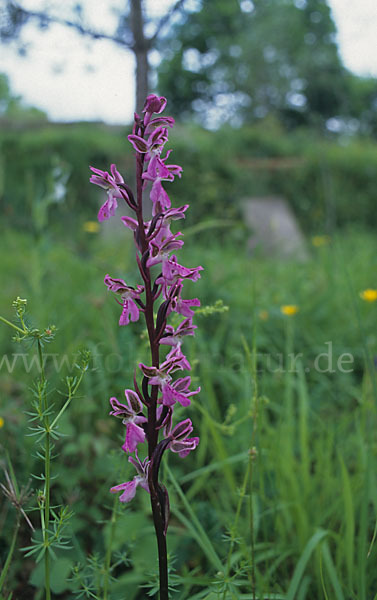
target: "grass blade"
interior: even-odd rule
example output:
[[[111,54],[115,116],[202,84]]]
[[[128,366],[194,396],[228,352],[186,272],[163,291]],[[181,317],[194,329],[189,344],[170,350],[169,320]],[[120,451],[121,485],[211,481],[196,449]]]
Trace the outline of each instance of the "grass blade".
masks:
[[[181,513],[176,509],[174,509],[175,514],[177,515],[201,546],[203,550],[212,564],[216,569],[221,571],[223,569],[223,565],[210,540],[191,507],[186,497],[170,469],[167,465],[165,467],[168,475],[182,502],[191,520],[191,522]]]
[[[321,552],[326,569],[333,588],[336,600],[345,600],[342,590],[331,555],[328,545],[326,540],[322,543]]]
[[[301,581],[305,571],[306,566],[311,556],[314,549],[319,543],[328,533],[328,532],[319,528],[314,534],[307,543],[295,569],[293,576],[286,595],[286,600],[294,600],[299,587]]]
[[[344,542],[344,547],[349,583],[349,589],[353,588],[354,552],[355,540],[355,529],[354,506],[350,478],[342,456],[339,456],[340,466],[341,466],[342,486],[344,509],[344,521],[345,525]]]

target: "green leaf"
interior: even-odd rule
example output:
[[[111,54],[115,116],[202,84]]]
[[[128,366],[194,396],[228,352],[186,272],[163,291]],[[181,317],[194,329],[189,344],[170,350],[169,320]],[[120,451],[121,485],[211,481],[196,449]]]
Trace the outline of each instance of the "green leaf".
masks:
[[[176,507],[173,507],[173,512],[186,527],[194,539],[196,539],[209,560],[215,568],[221,571],[223,568],[222,562],[210,540],[191,507],[186,497],[168,466],[166,466],[167,473],[183,504],[191,520],[187,519]]]
[[[59,594],[70,588],[69,582],[67,581],[74,565],[74,561],[73,561],[66,557],[57,559],[53,564],[50,575],[51,587],[52,591],[56,594]]]
[[[339,455],[339,460],[341,468],[342,484],[342,492],[344,507],[344,526],[345,530],[344,535],[344,541],[343,545],[345,553],[349,584],[352,589],[353,584],[354,559],[355,537],[355,527],[354,506],[351,480],[343,459],[341,455]]]
[[[328,533],[326,530],[319,529],[310,539],[306,545],[302,554],[297,564],[289,587],[286,596],[286,600],[294,600],[305,571],[306,566],[311,556],[314,549],[319,543]]]

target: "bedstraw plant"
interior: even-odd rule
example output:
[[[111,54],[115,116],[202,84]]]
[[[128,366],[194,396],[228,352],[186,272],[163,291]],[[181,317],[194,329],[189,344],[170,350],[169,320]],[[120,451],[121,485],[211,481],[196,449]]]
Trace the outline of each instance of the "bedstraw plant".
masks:
[[[41,534],[31,538],[31,544],[23,549],[26,557],[33,557],[37,563],[43,559],[44,563],[44,584],[46,600],[51,600],[51,560],[56,560],[56,550],[65,550],[70,548],[67,533],[68,524],[73,514],[68,506],[53,505],[51,501],[51,489],[55,476],[52,472],[52,460],[57,457],[55,445],[63,435],[59,429],[60,420],[72,401],[77,395],[78,389],[89,366],[90,353],[83,349],[75,366],[79,375],[66,377],[66,390],[63,394],[65,401],[58,411],[50,397],[52,391],[49,387],[46,371],[46,358],[43,348],[54,339],[56,328],[53,324],[43,329],[32,327],[27,323],[26,314],[27,300],[17,297],[13,303],[18,325],[0,316],[0,321],[13,329],[15,333],[13,341],[36,347],[37,363],[39,375],[31,389],[32,397],[31,406],[32,410],[27,412],[31,424],[29,436],[34,438],[37,450],[36,455],[43,463],[43,469],[40,475],[32,474],[33,479],[40,482],[41,487],[36,493],[37,506],[33,509],[39,513]],[[7,454],[7,464],[11,473],[11,477],[5,472],[7,487],[1,485],[2,491],[17,510],[18,514],[14,536],[0,580],[0,595],[4,584],[12,557],[19,525],[19,517],[22,513],[33,532],[35,528],[22,507],[28,495],[28,488],[24,488],[19,492],[10,458]]]
[[[122,279],[106,275],[103,281],[110,292],[114,293],[121,308],[119,325],[124,326],[136,321],[143,315],[147,331],[150,351],[150,364],[140,363],[135,370],[133,389],[125,389],[125,399],[122,403],[115,397],[110,397],[111,415],[120,418],[125,428],[125,439],[122,450],[129,455],[129,460],[136,469],[136,474],[132,480],[113,486],[110,491],[114,493],[121,492],[119,501],[128,502],[134,498],[137,488],[141,487],[149,493],[158,548],[159,566],[160,600],[167,600],[169,596],[166,536],[169,518],[169,496],[166,488],[159,480],[159,469],[164,452],[169,449],[183,459],[199,444],[199,437],[191,437],[193,426],[189,417],[175,424],[174,409],[177,403],[184,407],[190,406],[190,398],[201,390],[190,391],[191,377],[186,375],[175,378],[173,374],[192,369],[182,349],[183,337],[194,335],[193,308],[201,305],[198,299],[183,299],[182,294],[185,280],[197,281],[202,267],[188,268],[179,264],[174,253],[183,246],[182,233],[171,233],[171,222],[184,218],[189,205],[173,208],[162,182],[172,182],[175,177],[181,177],[182,167],[169,163],[171,150],[165,151],[169,129],[175,124],[172,117],[160,116],[166,105],[166,98],[149,95],[146,100],[142,116],[135,114],[133,133],[127,137],[136,152],[136,195],[131,189],[113,163],[108,173],[93,167],[90,181],[107,191],[107,197],[98,214],[99,222],[115,215],[119,199],[123,200],[134,215],[121,217],[123,224],[133,232],[136,250],[136,260],[141,279],[139,285],[131,286]],[[151,203],[151,219],[147,219],[143,193],[148,192]],[[173,312],[184,318],[176,328],[167,322]],[[146,444],[148,448],[144,452],[139,449]],[[167,349],[164,356],[160,355],[163,349]]]

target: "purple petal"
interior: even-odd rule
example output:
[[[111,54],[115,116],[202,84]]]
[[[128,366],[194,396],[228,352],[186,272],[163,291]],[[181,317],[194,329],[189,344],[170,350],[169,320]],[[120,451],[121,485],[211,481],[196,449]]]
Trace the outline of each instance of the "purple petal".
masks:
[[[153,180],[157,179],[161,180],[174,181],[174,174],[170,172],[170,171],[161,159],[157,156],[154,161],[149,164],[147,172],[145,174],[145,179]]]
[[[172,117],[165,116],[161,116],[153,119],[149,121],[146,131],[146,134],[149,134],[153,129],[161,126],[168,127],[173,127],[175,123],[175,119]]]
[[[188,435],[193,431],[193,428],[191,420],[189,418],[177,424],[174,428],[171,433],[171,435],[174,439],[175,440],[180,440],[181,438],[185,438]]]
[[[110,217],[111,216],[109,208],[109,199],[107,199],[103,205],[101,207],[98,213],[98,221],[101,222],[105,220],[108,220]]]
[[[110,274],[106,274],[104,281],[105,285],[108,287],[109,291],[110,291],[121,294],[125,292],[133,289],[125,283],[123,279],[117,278],[113,278],[108,275]]]
[[[122,216],[121,219],[124,225],[133,231],[136,231],[138,224],[137,220],[127,216]]]
[[[143,112],[155,113],[157,114],[162,113],[166,106],[167,102],[166,97],[159,97],[153,94],[147,96],[146,100],[144,105]]]
[[[200,302],[198,298],[187,300],[180,298],[174,298],[172,301],[168,311],[168,315],[172,311],[176,312],[182,316],[191,317],[195,315],[194,311],[190,308],[191,306],[198,307],[200,306]]]
[[[204,268],[200,266],[193,268],[188,268],[183,266],[176,262],[176,257],[172,256],[169,260],[164,263],[163,268],[163,276],[169,284],[170,284],[179,279],[191,279],[193,282],[200,278],[200,272]]]
[[[125,300],[123,305],[123,309],[121,315],[120,314],[119,325],[122,326],[127,325],[129,324],[129,320],[130,308],[129,309],[130,302],[129,300]]]
[[[136,135],[132,134],[128,136],[128,139],[133,146],[136,151],[140,153],[146,153],[148,150],[148,145],[146,141],[142,138]]]
[[[139,443],[143,443],[145,440],[145,433],[143,429],[133,423],[128,423],[126,427],[126,434],[125,441],[122,448],[125,452],[130,452],[130,453],[135,451]]]
[[[109,413],[110,415],[123,418],[124,417],[128,418],[133,416],[134,413],[131,408],[119,402],[117,398],[112,396],[109,400],[113,410]]]
[[[143,363],[139,363],[139,367],[142,371],[145,376],[149,378],[150,378],[157,375],[158,373],[158,371],[156,367],[144,365]]]
[[[140,481],[139,485],[149,493],[150,493],[148,482],[145,480],[141,480],[143,481]]]
[[[171,202],[169,197],[167,193],[164,189],[160,181],[157,180],[153,183],[150,195],[151,200],[154,204],[158,202],[163,210],[169,209],[171,206]]]
[[[123,494],[118,498],[122,502],[128,502],[134,498],[139,481],[136,476],[132,481],[128,482],[112,487],[110,490],[111,493],[116,493],[123,490]]]
[[[177,401],[183,406],[187,406],[191,403],[190,399],[186,395],[175,390],[171,385],[166,383],[163,387],[162,401],[163,405],[168,406],[173,406]]]
[[[185,458],[190,452],[191,451],[195,449],[199,443],[199,437],[195,437],[193,438],[189,438],[185,441],[189,442],[183,450],[178,451],[180,458]],[[178,444],[180,443],[179,441]]]
[[[114,196],[110,191],[108,195],[106,202],[103,204],[99,211],[98,216],[98,220],[101,222],[110,218],[110,216],[114,216],[115,214],[116,209],[118,205],[117,201]]]
[[[147,418],[145,416],[141,415],[135,415],[137,416],[133,417],[133,422],[137,425],[142,424],[147,422]]]
[[[123,178],[117,170],[116,165],[112,163],[110,169],[115,183],[117,184],[124,183],[124,179]]]
[[[174,335],[170,336],[164,336],[164,337],[160,339],[159,344],[166,345],[174,346],[178,344],[179,343],[177,339]]]
[[[185,205],[179,208],[171,208],[164,213],[163,217],[164,221],[165,221],[169,222],[169,220],[177,220],[183,218],[185,218],[185,213],[189,205]]]
[[[139,398],[139,397],[135,391],[130,389],[126,389],[125,391],[125,395],[129,408],[129,410],[131,410],[133,414],[137,414],[143,411],[143,406]]]
[[[174,388],[178,391],[184,393],[188,391],[191,383],[191,376],[187,376],[182,378],[178,379],[174,382]]]
[[[183,171],[182,167],[178,165],[170,164],[171,165],[166,165],[166,167],[172,175],[177,176],[180,178],[181,178],[182,172]]]
[[[91,166],[90,165],[90,170],[97,175],[102,178],[105,178],[108,173],[99,169],[95,168]]]
[[[132,322],[136,322],[139,318],[139,309],[138,307],[132,299],[131,299],[129,300],[128,301],[129,305],[129,309],[130,317]]]
[[[168,132],[166,128],[164,127],[159,127],[153,131],[149,136],[148,141],[148,145],[151,147],[157,147],[161,146],[167,142],[168,138]],[[157,165],[160,161],[160,159],[156,157],[156,159]]]
[[[107,181],[104,180],[103,177],[98,176],[96,175],[92,175],[89,180],[89,182],[99,186],[104,189],[108,189],[109,186]]]

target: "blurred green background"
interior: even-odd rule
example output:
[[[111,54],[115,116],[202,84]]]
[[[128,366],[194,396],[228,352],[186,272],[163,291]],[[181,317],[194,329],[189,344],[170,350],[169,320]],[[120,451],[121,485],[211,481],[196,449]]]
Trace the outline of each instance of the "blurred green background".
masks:
[[[184,462],[172,455],[162,468],[162,478],[169,490],[172,513],[167,543],[173,560],[173,598],[257,598],[369,600],[377,597],[376,555],[376,356],[377,284],[376,280],[377,80],[355,76],[342,65],[334,38],[335,27],[325,0],[254,2],[251,12],[238,2],[204,1],[183,10],[161,37],[156,48],[169,48],[154,75],[158,91],[169,99],[166,112],[178,121],[168,140],[176,163],[183,166],[183,177],[168,188],[174,206],[191,204],[183,228],[186,244],[180,255],[184,265],[205,267],[200,281],[185,288],[185,298],[199,297],[203,308],[196,312],[197,336],[185,342],[195,383],[203,391],[180,416],[190,416],[202,443]],[[89,183],[89,165],[106,170],[114,162],[132,187],[134,157],[126,137],[132,127],[85,122],[53,123],[38,109],[28,107],[11,91],[5,74],[0,77],[0,193],[2,229],[0,239],[0,315],[14,322],[11,302],[18,296],[28,299],[28,323],[39,326],[57,325],[56,339],[46,347],[50,400],[58,408],[64,403],[64,376],[74,374],[78,350],[90,348],[93,358],[79,394],[65,415],[53,465],[53,502],[67,504],[75,511],[70,530],[71,550],[58,554],[51,579],[55,598],[90,597],[88,590],[101,597],[101,579],[106,553],[110,550],[114,567],[110,598],[144,599],[154,578],[156,555],[148,496],[140,489],[131,505],[120,506],[107,490],[132,476],[122,446],[122,424],[108,416],[110,396],[122,397],[124,388],[131,387],[135,364],[148,360],[146,337],[141,323],[118,328],[119,306],[105,293],[104,274],[138,283],[131,232],[109,221],[98,226],[96,216],[104,195]],[[0,326],[0,446],[2,467],[8,451],[20,487],[42,469],[28,424],[32,381],[38,376],[34,348],[12,342],[12,329]],[[247,250],[249,233],[242,216],[242,200],[253,197],[282,196],[288,201],[308,244],[306,260],[285,259]],[[13,600],[43,598],[43,567],[24,557],[21,548],[30,544],[30,530],[23,520],[4,594],[13,593]],[[4,496],[0,500],[0,565],[5,561],[16,520],[15,510]],[[28,508],[35,507],[39,483],[34,478]],[[80,562],[81,582],[69,580],[72,567]],[[339,357],[351,355],[350,368],[339,369]],[[291,369],[290,354],[302,354]],[[289,316],[281,308],[288,305],[296,307]]]

